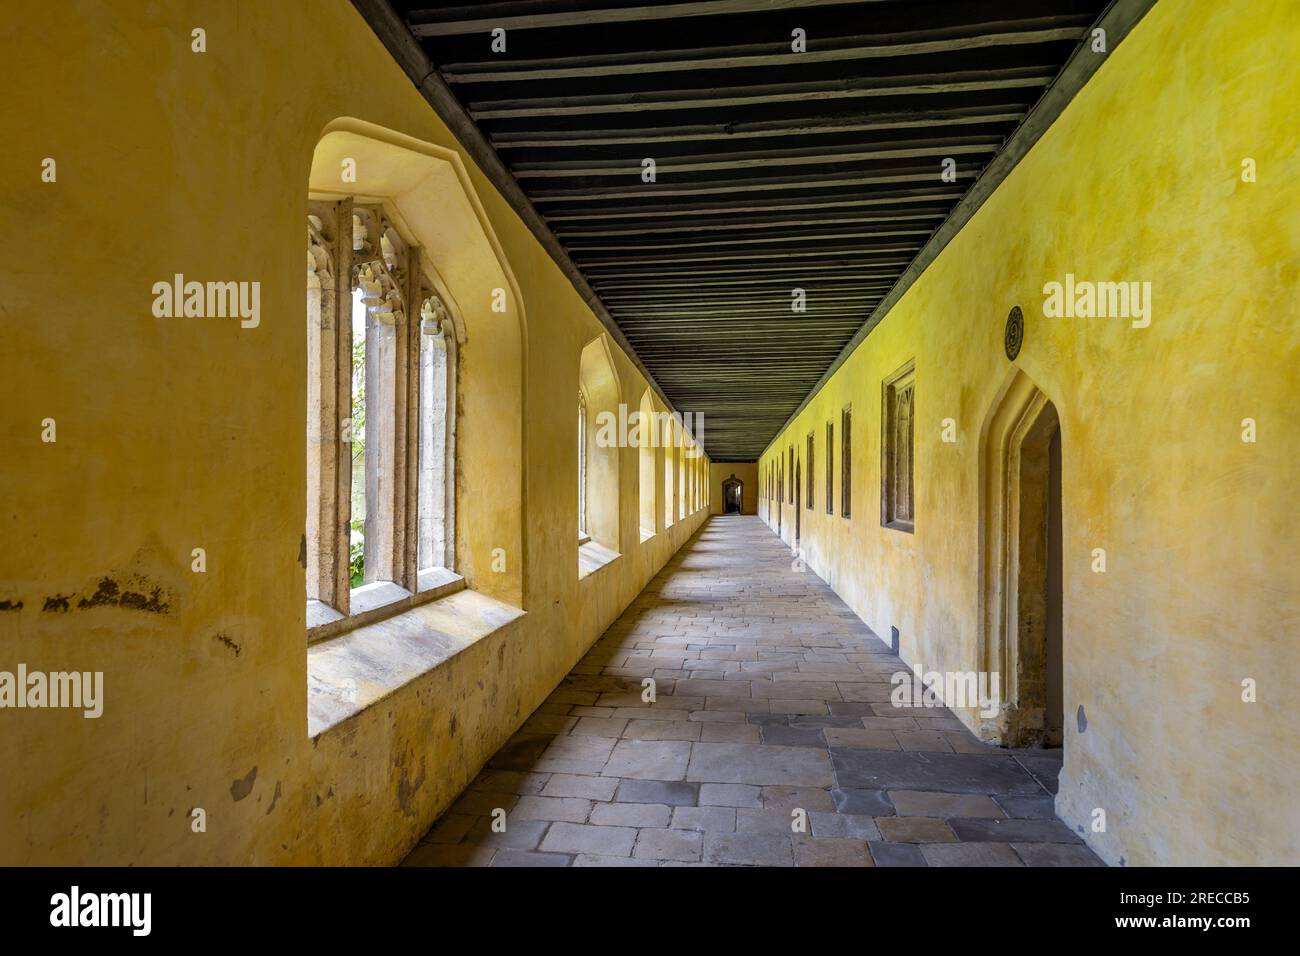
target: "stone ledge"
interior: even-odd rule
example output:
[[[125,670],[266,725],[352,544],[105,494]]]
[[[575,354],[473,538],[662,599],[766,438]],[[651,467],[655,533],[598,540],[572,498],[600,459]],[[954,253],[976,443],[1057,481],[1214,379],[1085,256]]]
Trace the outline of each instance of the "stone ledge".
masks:
[[[308,647],[308,736],[315,737],[388,696],[400,688],[446,662],[476,642],[524,616],[524,611],[471,590],[462,590],[434,602],[416,607],[381,621],[356,628],[336,638]]]
[[[578,563],[579,579],[583,579],[601,568],[606,566],[621,557],[620,553],[597,543],[592,540],[579,546]]]

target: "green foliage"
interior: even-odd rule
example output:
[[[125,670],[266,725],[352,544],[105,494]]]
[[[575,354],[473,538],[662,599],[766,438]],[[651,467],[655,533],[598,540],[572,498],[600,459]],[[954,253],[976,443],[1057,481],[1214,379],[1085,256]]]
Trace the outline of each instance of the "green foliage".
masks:
[[[365,398],[366,388],[365,373],[366,343],[364,338],[354,338],[352,345],[352,451],[354,459],[364,455],[366,412]]]
[[[353,589],[364,583],[364,536],[358,533],[350,543],[349,550],[349,565],[350,585]]]

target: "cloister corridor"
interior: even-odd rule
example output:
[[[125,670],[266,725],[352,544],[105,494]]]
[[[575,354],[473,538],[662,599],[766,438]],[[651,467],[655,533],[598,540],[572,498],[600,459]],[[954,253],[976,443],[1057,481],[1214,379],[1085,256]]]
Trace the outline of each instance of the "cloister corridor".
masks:
[[[438,910],[539,935],[562,899],[623,900],[644,868],[728,868],[683,879],[763,882],[763,903],[784,878],[802,903],[820,879],[853,886],[890,930],[1003,934],[1008,914],[1035,940],[1130,920],[1266,920],[1252,889],[1300,862],[1300,509],[1295,506],[1300,442],[1300,0],[185,0],[74,0],[25,8],[0,38],[13,115],[0,165],[8,267],[0,267],[0,441],[0,879],[0,920],[46,932],[123,924],[127,894],[142,936],[211,941],[195,901],[241,943],[340,892],[356,913]],[[336,949],[349,927],[373,945],[373,919],[314,921]],[[1002,866],[997,893],[965,885],[983,866]]]
[[[713,516],[673,558],[488,765],[404,862],[410,866],[1004,866],[1101,865],[1093,853],[1052,812],[1062,750],[1013,750],[983,745],[945,708],[894,707],[889,676],[909,669],[814,573],[797,569],[788,548],[755,516]],[[653,704],[641,698],[644,678],[657,682]],[[505,810],[505,831],[493,831],[493,811]],[[806,830],[799,833],[797,808],[806,811]]]

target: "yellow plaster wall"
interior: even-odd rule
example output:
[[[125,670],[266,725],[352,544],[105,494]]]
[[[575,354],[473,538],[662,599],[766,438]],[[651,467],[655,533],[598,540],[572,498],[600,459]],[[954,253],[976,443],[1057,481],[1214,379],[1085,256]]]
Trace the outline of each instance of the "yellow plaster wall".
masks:
[[[329,123],[350,116],[449,150],[458,146],[349,3],[84,3],[12,9],[3,39],[9,147],[0,154],[2,232],[0,393],[5,454],[0,475],[0,601],[23,605],[0,613],[0,669],[104,671],[106,707],[98,721],[65,711],[0,711],[0,864],[390,863],[396,861],[702,521],[703,510],[639,542],[637,449],[625,449],[619,470],[620,559],[577,581],[575,400],[580,352],[603,329],[534,238],[467,158],[469,184],[515,281],[525,314],[502,325],[501,338],[475,333],[467,347],[466,374],[490,374],[495,347],[520,371],[516,402],[523,465],[465,434],[459,509],[509,539],[507,560],[523,574],[493,596],[521,595],[524,615],[314,741],[307,736],[304,574],[298,555],[305,518],[304,228],[312,153]],[[261,281],[261,326],[248,331],[225,319],[153,319],[151,285],[178,272],[192,279]],[[163,588],[165,612],[77,605],[106,575],[131,586]],[[646,384],[626,354],[612,350],[623,399],[634,409]],[[460,426],[500,411],[483,392]],[[57,183],[40,183],[41,160],[57,159]],[[207,573],[189,570],[193,547],[207,549]],[[206,809],[207,833],[191,832],[190,810]],[[39,441],[44,418],[57,420],[57,443]],[[206,29],[207,53],[190,52],[194,27]],[[69,610],[44,610],[47,598],[71,594]],[[467,565],[480,573],[489,559],[466,554]]]
[[[1060,413],[1063,444],[1065,761],[1056,809],[1108,862],[1132,865],[1300,863],[1300,816],[1295,810],[1300,732],[1290,686],[1299,669],[1296,474],[1300,454],[1297,295],[1300,272],[1300,187],[1295,112],[1300,96],[1300,6],[1290,2],[1166,3],[1157,4],[972,220],[766,452],[759,467],[834,421],[838,443],[840,408],[853,403],[853,518],[825,515],[823,481],[801,528],[807,560],[884,639],[896,624],[905,661],[928,670],[977,670],[979,435],[986,416],[1013,369],[1003,352],[1004,321],[1013,304],[1025,310],[1026,339],[1016,365],[1046,392]],[[881,381],[913,357],[916,363],[916,533],[901,533],[879,525]],[[1043,285],[1068,273],[1082,279],[1152,282],[1151,326],[1137,330],[1122,318],[1048,319],[1043,315]],[[1258,681],[1258,702],[1241,701],[1244,678]],[[1094,834],[1089,825],[1098,806],[1106,810],[1107,830]],[[1093,548],[1107,550],[1107,572],[1091,571]],[[939,441],[946,417],[958,424],[955,444]],[[1242,182],[1242,159],[1257,162],[1258,182]],[[1241,441],[1244,418],[1257,421],[1258,442]],[[1076,729],[1078,705],[1086,707],[1087,731]],[[787,503],[783,531],[793,530]]]

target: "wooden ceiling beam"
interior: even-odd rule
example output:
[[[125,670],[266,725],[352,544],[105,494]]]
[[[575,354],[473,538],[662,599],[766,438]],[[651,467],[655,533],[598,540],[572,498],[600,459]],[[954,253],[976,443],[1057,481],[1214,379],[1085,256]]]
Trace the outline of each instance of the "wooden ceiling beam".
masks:
[[[498,131],[490,136],[495,148],[506,151],[519,148],[556,148],[717,141],[737,142],[752,139],[776,140],[789,137],[902,129],[921,129],[1020,122],[1028,108],[1007,104],[1003,105],[962,107],[949,106],[932,110],[890,114],[863,112],[850,116],[785,120],[762,120],[667,127],[604,130],[567,126],[552,130]]]
[[[511,30],[550,29],[561,27],[591,27],[619,23],[630,23],[806,9],[827,6],[843,6],[854,1],[865,5],[881,0],[699,0],[693,2],[542,12],[536,12],[536,6],[519,3],[493,3],[461,8],[413,9],[408,15],[409,27],[416,37],[436,37],[487,33],[496,28]]]
[[[836,100],[1041,88],[1050,83],[1055,71],[1045,67],[1017,67],[1004,70],[937,74],[881,79],[856,79],[695,90],[671,90],[553,97],[541,96],[517,99],[470,102],[468,112],[478,122],[515,118],[542,119],[586,114],[730,109],[773,103],[826,102]]]
[[[629,198],[644,199],[650,196],[661,198],[757,192],[773,192],[783,190],[826,189],[909,183],[926,183],[938,188],[949,184],[942,182],[934,169],[920,172],[832,178],[815,174],[799,177],[784,177],[776,179],[722,180],[670,187],[663,183],[643,184],[633,189],[593,189],[534,191],[534,200],[540,204]],[[963,168],[959,163],[953,175],[958,180],[975,178],[980,170],[973,168]]]
[[[609,237],[752,230],[765,230],[789,228],[806,228],[813,224],[825,227],[840,227],[852,224],[869,224],[911,222],[930,220],[939,221],[946,217],[948,209],[866,216],[822,215],[811,214],[804,218],[773,220],[757,220],[735,219],[727,221],[689,219],[667,226],[629,228],[556,230],[557,236],[567,244],[570,240]]]
[[[945,188],[920,190],[912,188],[902,193],[885,193],[869,196],[861,195],[844,199],[823,199],[814,198],[797,202],[776,202],[757,204],[751,199],[739,200],[736,204],[716,203],[692,209],[678,207],[668,210],[662,205],[651,207],[620,206],[600,211],[572,211],[548,214],[547,223],[659,218],[675,221],[680,218],[715,216],[729,217],[737,214],[758,213],[766,214],[796,212],[814,213],[819,210],[836,209],[855,209],[929,202],[946,206],[960,199],[963,191],[947,183]]]
[[[1081,25],[971,33],[971,27],[949,32],[947,37],[908,41],[909,34],[854,37],[821,42],[835,44],[829,48],[814,48],[801,53],[790,52],[786,40],[744,48],[716,47],[702,50],[624,54],[597,54],[559,58],[547,58],[531,62],[447,64],[441,71],[448,83],[526,83],[544,80],[653,75],[667,73],[801,67],[808,64],[846,62],[1079,40],[1085,31],[1086,22]]]
[[[666,177],[686,173],[756,169],[777,169],[785,167],[847,163],[861,163],[925,157],[947,157],[994,154],[1001,143],[1001,138],[993,137],[979,143],[953,144],[935,143],[927,146],[889,149],[859,150],[816,149],[755,151],[751,153],[704,156],[692,161],[669,159],[656,162],[656,175]],[[515,170],[516,179],[529,179],[595,177],[610,177],[639,178],[642,171],[641,160],[631,160],[622,163],[594,166],[565,161],[518,164]]]

